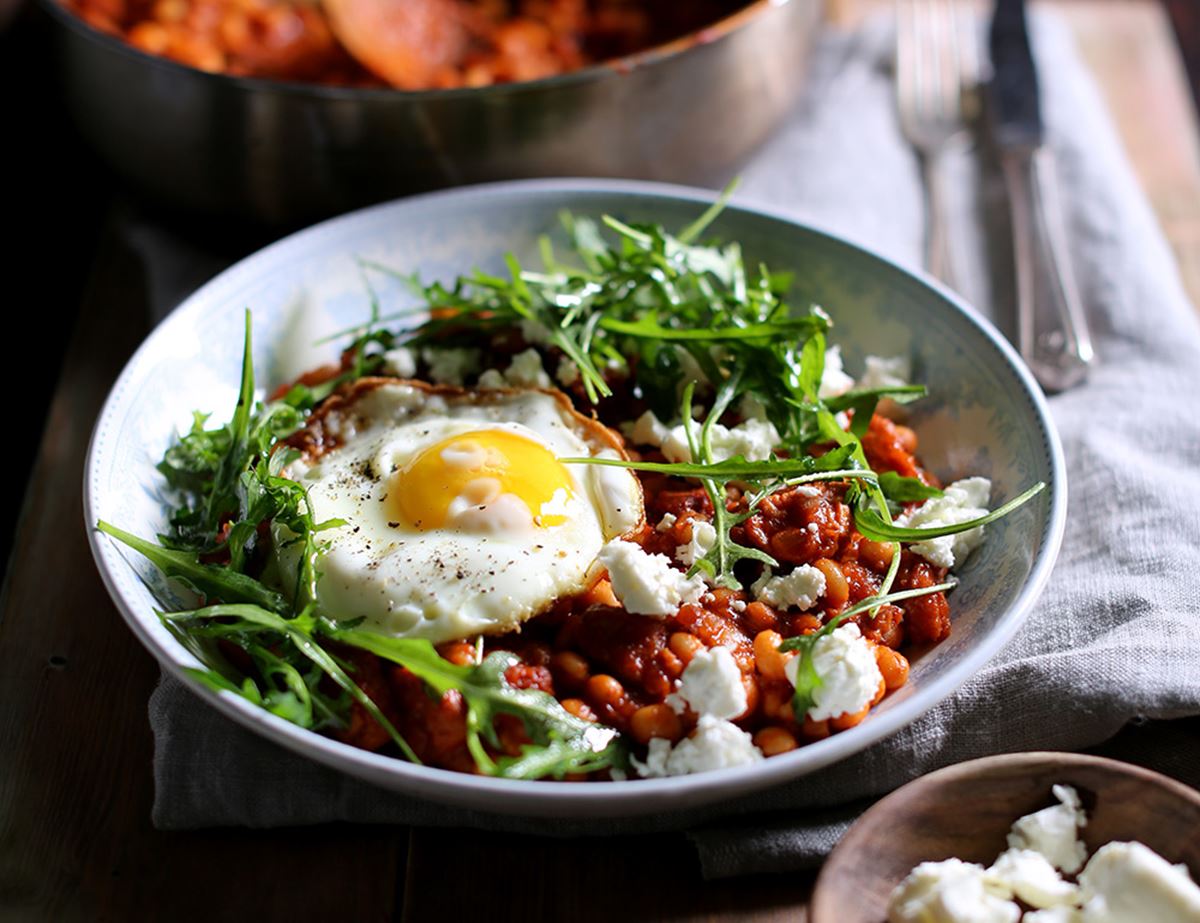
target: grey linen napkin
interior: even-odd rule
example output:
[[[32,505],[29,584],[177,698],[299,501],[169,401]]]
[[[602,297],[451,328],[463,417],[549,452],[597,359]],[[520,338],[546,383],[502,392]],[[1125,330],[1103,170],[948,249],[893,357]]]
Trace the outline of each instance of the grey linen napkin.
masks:
[[[1047,16],[1035,19],[1035,46],[1043,68],[1045,113],[1058,156],[1079,272],[1102,362],[1087,385],[1051,401],[1066,450],[1070,484],[1069,518],[1061,556],[1048,588],[1017,638],[960,691],[894,737],[813,777],[699,809],[632,820],[547,821],[466,811],[388,793],[284,751],[229,722],[167,677],[149,702],[156,743],[154,824],[169,829],[221,826],[265,827],[343,821],[474,827],[553,835],[613,834],[688,829],[708,877],[797,868],[818,862],[869,800],[936,768],[982,755],[1030,749],[1083,749],[1107,740],[1135,718],[1168,719],[1200,714],[1200,585],[1195,564],[1200,530],[1200,334],[1169,252],[1131,173],[1093,85],[1060,23]],[[807,103],[745,170],[740,201],[781,207],[911,265],[920,262],[923,222],[921,186],[914,157],[899,133],[892,101],[889,28],[876,23],[852,35],[832,33],[821,41]],[[1191,725],[1150,725],[1121,736],[1121,752],[1200,785],[1200,736]],[[986,310],[993,300],[981,270],[995,242],[970,230],[990,223],[971,219],[960,228],[964,263],[977,267],[966,294]],[[968,219],[995,204],[991,186],[973,197],[979,158],[964,155],[962,212]]]

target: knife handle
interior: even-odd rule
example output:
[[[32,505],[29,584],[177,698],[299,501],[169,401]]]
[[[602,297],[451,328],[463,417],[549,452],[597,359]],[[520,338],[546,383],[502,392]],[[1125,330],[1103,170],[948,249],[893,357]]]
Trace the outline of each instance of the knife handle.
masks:
[[[1042,146],[1009,148],[1002,153],[1001,162],[1010,201],[1016,275],[1018,350],[1045,392],[1060,392],[1084,381],[1094,356],[1085,314],[1072,268],[1058,192],[1057,177],[1052,154]]]

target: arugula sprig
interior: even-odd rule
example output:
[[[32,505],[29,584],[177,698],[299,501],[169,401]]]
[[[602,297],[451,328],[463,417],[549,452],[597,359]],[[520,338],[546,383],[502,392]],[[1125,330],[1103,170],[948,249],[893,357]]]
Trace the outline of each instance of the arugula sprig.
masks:
[[[466,708],[467,745],[481,772],[509,778],[560,778],[569,773],[590,772],[606,768],[623,768],[627,761],[626,747],[615,730],[581,719],[566,711],[554,697],[540,690],[515,688],[505,677],[507,669],[520,663],[515,653],[496,650],[474,666],[460,666],[443,659],[427,640],[390,637],[364,630],[339,628],[326,621],[323,632],[333,640],[368,651],[400,665],[422,679],[436,695],[455,689],[462,695]],[[494,720],[501,714],[513,715],[521,720],[533,743],[523,746],[521,756],[493,758],[484,746],[485,742],[498,751],[501,747]]]

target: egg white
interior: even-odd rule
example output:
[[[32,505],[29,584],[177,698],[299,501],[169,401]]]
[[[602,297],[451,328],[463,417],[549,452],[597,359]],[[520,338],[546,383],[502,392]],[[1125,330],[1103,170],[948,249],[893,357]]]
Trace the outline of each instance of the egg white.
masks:
[[[511,630],[561,597],[584,590],[593,575],[597,554],[607,541],[636,529],[644,520],[640,483],[629,470],[601,466],[565,465],[569,490],[558,489],[542,512],[558,525],[537,525],[515,497],[484,493],[461,500],[441,527],[421,529],[397,516],[389,490],[414,488],[403,480],[405,467],[425,450],[454,436],[494,429],[516,434],[543,446],[556,457],[618,456],[619,443],[608,430],[574,412],[565,396],[538,390],[467,391],[376,379],[362,383],[351,397],[310,422],[309,452],[284,471],[305,487],[315,521],[344,520],[344,525],[321,530],[317,603],[321,613],[336,619],[365,618],[366,627],[391,636],[427,638],[434,643]],[[283,527],[276,528],[274,538],[275,554],[285,589],[295,585],[300,551]]]

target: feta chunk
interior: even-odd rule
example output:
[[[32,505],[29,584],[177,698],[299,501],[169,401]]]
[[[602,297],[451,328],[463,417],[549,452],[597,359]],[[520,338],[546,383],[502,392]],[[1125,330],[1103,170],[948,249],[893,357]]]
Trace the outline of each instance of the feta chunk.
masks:
[[[1077,836],[1078,829],[1086,826],[1087,820],[1077,792],[1072,786],[1054,785],[1051,790],[1059,804],[1019,818],[1012,826],[1006,840],[1010,848],[1032,850],[1045,856],[1052,866],[1068,874],[1073,874],[1081,869],[1087,856],[1086,846]]]
[[[911,378],[911,366],[907,357],[898,356],[890,358],[868,355],[865,359],[865,371],[858,384],[858,388],[867,389],[894,388],[906,386]]]
[[[911,512],[897,517],[896,525],[909,528],[931,528],[960,523],[986,515],[988,499],[991,491],[991,483],[987,478],[973,477],[954,482],[944,489],[942,497],[930,499]],[[911,544],[909,549],[939,567],[953,568],[961,565],[972,551],[982,543],[985,529],[981,526],[971,530]]]
[[[637,544],[619,539],[615,539],[605,544],[596,560],[607,569],[614,593],[628,611],[635,614],[658,616],[674,615],[683,603],[696,603],[708,588],[702,577],[686,578],[684,573],[673,567],[665,555],[647,553]]]
[[[421,350],[421,357],[429,367],[430,378],[437,383],[461,386],[464,382],[465,376],[478,368],[480,357],[480,350],[457,348],[427,348]]]
[[[416,375],[417,367],[417,358],[413,351],[407,347],[401,346],[383,352],[383,367],[387,374],[402,378],[412,378]]]
[[[569,387],[580,380],[580,373],[578,365],[571,359],[564,355],[558,362],[555,373],[555,377],[561,385]]]
[[[1077,886],[1062,879],[1044,855],[1029,849],[1009,849],[1000,855],[987,871],[988,876],[999,886],[1031,906],[1040,909],[1077,904],[1079,890]]]
[[[551,381],[543,367],[540,354],[535,350],[531,348],[513,356],[509,366],[505,373],[505,379],[511,384],[518,387],[539,388],[551,388]]]
[[[630,760],[641,776],[648,778],[675,776],[726,768],[758,762],[764,759],[762,753],[753,743],[750,735],[729,721],[702,715],[692,735],[673,746],[664,738],[654,738],[649,742],[647,758],[644,762],[635,757]]]
[[[710,431],[714,462],[740,455],[751,461],[768,459],[781,438],[776,427],[766,420],[751,418],[732,428],[715,423]],[[688,462],[692,460],[687,431],[682,423],[669,428],[651,411],[647,411],[630,425],[623,425],[622,430],[635,444],[659,447],[671,462]],[[692,434],[698,441],[700,432],[700,424],[691,422]]]
[[[675,559],[685,566],[690,568],[696,561],[704,558],[716,543],[717,533],[713,525],[708,521],[701,519],[693,519],[691,540],[686,544],[675,547]]]
[[[623,424],[621,428],[625,435],[636,444],[660,447],[670,434],[670,428],[660,421],[653,412],[648,410],[631,424]]]
[[[520,323],[522,336],[526,343],[532,345],[547,345],[552,342],[551,331],[539,321],[527,318],[523,318]]]
[[[925,862],[918,865],[893,891],[889,900],[888,923],[1015,923],[1021,917],[1021,908],[1015,903],[989,892],[987,874],[982,866],[953,858],[938,862]]]
[[[1200,920],[1200,889],[1183,866],[1174,865],[1140,842],[1110,842],[1096,851],[1078,877],[1084,899],[1080,923],[1195,923]]]
[[[688,707],[700,716],[709,716],[719,719],[733,719],[746,711],[748,701],[741,671],[729,650],[723,647],[697,651],[682,674],[679,688],[665,699],[677,713],[682,714]]]
[[[477,383],[477,387],[484,389],[500,389],[508,387],[508,383],[503,374],[499,371],[495,369],[486,369],[480,376]]]
[[[670,513],[665,513],[656,527],[656,531],[665,532],[673,528],[677,520],[677,515]]]
[[[720,461],[740,455],[750,461],[766,460],[781,440],[778,430],[769,421],[749,419],[730,429],[720,424],[714,424],[710,429],[711,447],[714,461]],[[688,462],[692,460],[687,431],[682,424],[672,428],[660,444],[663,453],[671,462]],[[691,423],[693,436],[699,440],[701,426],[697,423]]]
[[[819,397],[824,399],[837,396],[851,390],[856,383],[845,371],[839,346],[832,346],[826,350],[824,367],[821,381],[819,387]]]
[[[857,624],[849,623],[840,626],[814,643],[812,652],[813,666],[821,680],[813,695],[814,703],[808,712],[808,717],[815,721],[856,713],[869,706],[878,691],[882,678],[872,647],[862,636]],[[801,658],[795,656],[784,667],[790,681],[795,685]]]
[[[773,576],[769,568],[765,569],[761,577],[753,583],[751,589],[757,599],[777,609],[793,609],[806,610],[812,608],[818,599],[826,590],[826,579],[822,571],[810,565],[801,565],[785,576]]]

